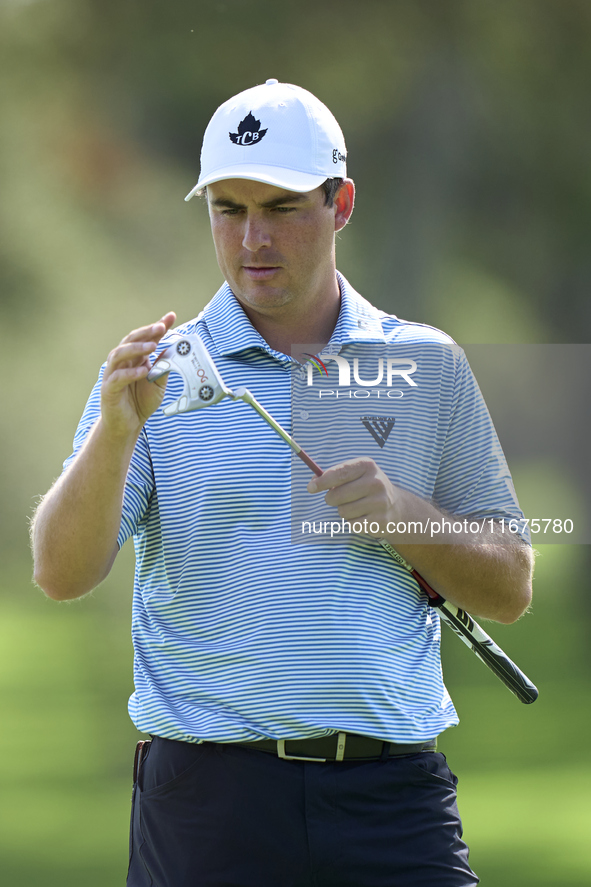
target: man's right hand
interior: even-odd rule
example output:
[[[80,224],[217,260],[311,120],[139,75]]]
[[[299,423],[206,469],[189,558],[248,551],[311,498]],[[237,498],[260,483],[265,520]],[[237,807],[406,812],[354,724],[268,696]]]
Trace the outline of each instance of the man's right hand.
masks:
[[[159,341],[171,329],[177,317],[173,312],[169,312],[156,323],[134,330],[121,340],[120,344],[110,352],[103,377],[101,389],[101,417],[105,432],[116,437],[126,437],[130,435],[137,435],[149,417],[160,405],[163,399],[168,376],[164,376],[153,383],[147,381],[146,377],[151,367],[149,354],[155,350]]]
[[[57,600],[73,599],[86,593],[103,581],[110,570],[118,550],[117,539],[120,528],[125,481],[137,438],[144,423],[160,404],[163,399],[167,376],[152,384],[145,379],[151,367],[149,355],[177,318],[171,311],[158,322],[132,331],[109,355],[101,388],[101,418],[91,429],[77,456],[40,503],[32,527],[36,582],[51,597]]]

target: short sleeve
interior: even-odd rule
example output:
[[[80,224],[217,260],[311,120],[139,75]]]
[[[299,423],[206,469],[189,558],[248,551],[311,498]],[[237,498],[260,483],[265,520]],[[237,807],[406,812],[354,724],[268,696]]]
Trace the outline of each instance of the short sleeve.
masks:
[[[454,515],[497,519],[515,519],[523,525],[523,514],[519,505],[506,459],[482,394],[463,351],[457,348],[458,362],[450,421],[434,492],[434,499],[437,504]],[[522,538],[529,544],[529,535],[526,531]]]

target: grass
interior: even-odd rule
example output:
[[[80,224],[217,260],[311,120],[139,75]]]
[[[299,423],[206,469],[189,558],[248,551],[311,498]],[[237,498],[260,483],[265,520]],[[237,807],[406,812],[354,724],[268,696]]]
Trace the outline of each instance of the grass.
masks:
[[[95,597],[72,605],[56,605],[32,590],[22,576],[0,594],[0,698],[3,714],[0,735],[0,868],[3,883],[15,887],[124,887],[127,864],[128,826],[133,748],[139,735],[127,717],[126,702],[131,689],[130,599],[116,574]],[[461,726],[443,735],[439,746],[460,778],[459,803],[473,866],[485,887],[587,887],[591,882],[591,855],[587,847],[591,826],[591,765],[581,751],[582,738],[589,734],[588,681],[585,667],[576,668],[575,641],[580,635],[580,624],[559,624],[552,609],[545,620],[542,601],[535,637],[528,637],[533,626],[525,624],[499,640],[540,686],[540,699],[532,706],[521,705],[451,634],[444,644],[445,674],[462,720]],[[504,627],[493,626],[495,638],[503,634]],[[520,637],[529,642],[519,650]]]
[[[471,864],[486,887],[568,887],[587,887],[591,881],[591,853],[589,847],[589,836],[591,832],[591,769],[586,761],[583,766],[561,766],[537,768],[524,772],[494,770],[485,774],[469,773],[461,782],[461,810],[464,822],[466,839],[471,847]]]

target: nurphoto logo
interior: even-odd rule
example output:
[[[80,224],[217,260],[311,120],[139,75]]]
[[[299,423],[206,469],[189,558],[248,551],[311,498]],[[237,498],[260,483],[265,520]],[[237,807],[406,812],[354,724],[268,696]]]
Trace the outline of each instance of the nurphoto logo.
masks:
[[[319,398],[332,396],[341,397],[370,397],[373,393],[377,396],[383,395],[392,398],[401,398],[405,395],[402,389],[393,387],[395,382],[399,384],[403,383],[416,389],[417,385],[412,376],[418,369],[417,361],[409,358],[379,358],[370,373],[371,378],[362,378],[359,358],[355,358],[351,361],[341,355],[323,353],[316,355],[305,353],[308,360],[305,365],[307,374],[307,386],[314,386],[314,369],[322,376],[329,377],[329,371],[325,363],[333,360],[338,366],[338,387],[350,389],[355,385],[360,387],[346,392],[322,388],[318,392]],[[368,367],[364,361],[364,373],[368,373]],[[381,384],[383,389],[378,388]]]

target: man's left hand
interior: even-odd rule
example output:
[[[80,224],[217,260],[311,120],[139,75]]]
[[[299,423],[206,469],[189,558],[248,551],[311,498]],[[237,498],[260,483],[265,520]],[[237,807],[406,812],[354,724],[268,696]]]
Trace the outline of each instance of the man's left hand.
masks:
[[[377,533],[367,533],[381,538],[386,531],[388,523],[401,519],[403,491],[392,484],[386,475],[372,459],[364,457],[340,463],[324,471],[322,475],[311,480],[307,488],[310,493],[326,491],[325,501],[330,506],[336,507],[341,518],[348,521],[367,520],[366,526],[378,524],[380,529]]]

